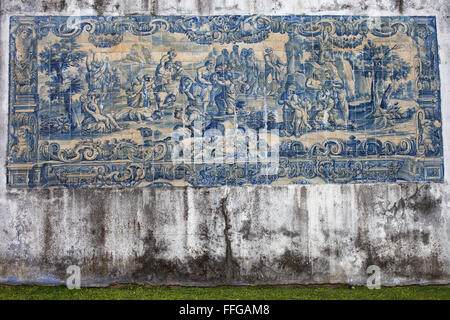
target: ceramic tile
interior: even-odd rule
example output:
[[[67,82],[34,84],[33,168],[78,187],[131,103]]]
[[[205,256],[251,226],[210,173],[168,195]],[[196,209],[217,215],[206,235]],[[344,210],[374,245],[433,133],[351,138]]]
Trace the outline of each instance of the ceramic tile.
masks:
[[[180,186],[184,185],[203,186],[261,184],[361,183],[408,181],[444,181],[438,46],[434,17],[296,16],[282,16],[52,17],[10,17],[8,187],[37,187]]]

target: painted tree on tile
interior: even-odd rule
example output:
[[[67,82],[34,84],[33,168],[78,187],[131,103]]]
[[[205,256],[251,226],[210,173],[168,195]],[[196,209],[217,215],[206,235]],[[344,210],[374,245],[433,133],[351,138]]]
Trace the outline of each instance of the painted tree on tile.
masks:
[[[39,54],[40,59],[39,70],[49,76],[51,80],[46,83],[49,88],[49,96],[52,101],[57,100],[58,104],[63,104],[68,117],[72,120],[71,99],[73,94],[80,92],[83,88],[82,82],[78,75],[67,71],[72,67],[79,68],[82,60],[86,57],[85,53],[79,50],[80,46],[73,37],[68,39],[63,39],[43,48],[45,49]]]
[[[369,104],[374,112],[376,117],[382,118],[383,123],[392,117],[388,114],[395,112],[395,107],[389,105],[389,99],[394,89],[395,84],[401,80],[407,78],[410,72],[411,67],[407,62],[394,52],[398,48],[397,44],[391,47],[384,45],[377,45],[373,42],[369,40],[365,46],[364,44],[363,51],[356,57],[358,62],[354,64],[355,71],[358,71],[362,76],[371,79],[371,84],[370,93],[371,99]]]

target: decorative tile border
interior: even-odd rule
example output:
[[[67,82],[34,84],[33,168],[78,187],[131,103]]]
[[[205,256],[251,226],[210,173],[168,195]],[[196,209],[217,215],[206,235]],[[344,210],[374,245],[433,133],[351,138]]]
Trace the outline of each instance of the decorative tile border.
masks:
[[[40,17],[10,17],[9,120],[7,183],[10,187],[164,186],[181,185],[205,186],[259,184],[349,183],[411,181],[444,181],[441,122],[439,64],[435,17],[294,16],[221,16],[199,17],[176,16],[82,17]]]

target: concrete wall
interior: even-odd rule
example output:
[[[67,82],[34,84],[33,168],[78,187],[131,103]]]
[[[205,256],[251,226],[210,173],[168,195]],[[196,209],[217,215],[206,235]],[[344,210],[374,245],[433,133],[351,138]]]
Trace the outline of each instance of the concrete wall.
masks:
[[[73,264],[81,266],[82,285],[106,285],[114,283],[136,283],[192,285],[285,283],[343,283],[366,284],[366,267],[374,264],[381,267],[383,285],[450,283],[450,189],[448,184],[450,168],[450,113],[447,107],[450,103],[450,76],[449,69],[450,37],[450,4],[445,0],[380,0],[374,1],[352,0],[300,1],[248,1],[104,0],[58,1],[4,0],[0,3],[1,17],[0,150],[0,283],[63,283],[67,277],[66,268]],[[252,187],[113,189],[50,189],[19,190],[6,188],[5,163],[7,130],[8,34],[9,15],[40,14],[44,15],[201,14],[348,14],[377,15],[436,15],[438,28],[445,160],[446,183],[430,183],[286,186],[282,187],[258,186]]]

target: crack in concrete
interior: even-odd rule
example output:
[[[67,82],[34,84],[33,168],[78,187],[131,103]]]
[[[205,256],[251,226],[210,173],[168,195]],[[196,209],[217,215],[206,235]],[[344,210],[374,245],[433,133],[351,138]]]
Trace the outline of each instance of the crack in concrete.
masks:
[[[229,195],[228,196],[228,192],[220,201],[220,211],[224,219],[224,224],[225,224],[223,232],[225,239],[226,245],[225,258],[226,278],[227,282],[232,282],[230,281],[236,280],[236,276],[239,272],[236,270],[237,264],[233,259],[233,255],[230,236],[229,231],[231,229],[229,213],[227,207],[227,203]]]
[[[396,0],[396,3],[395,4],[400,14],[404,13],[403,12],[403,0]]]
[[[187,221],[189,216],[189,206],[188,191],[186,186],[183,191],[183,197],[184,213],[184,220]]]
[[[150,12],[151,16],[157,16],[158,14],[159,9],[159,5],[158,0],[151,0],[151,10]]]

